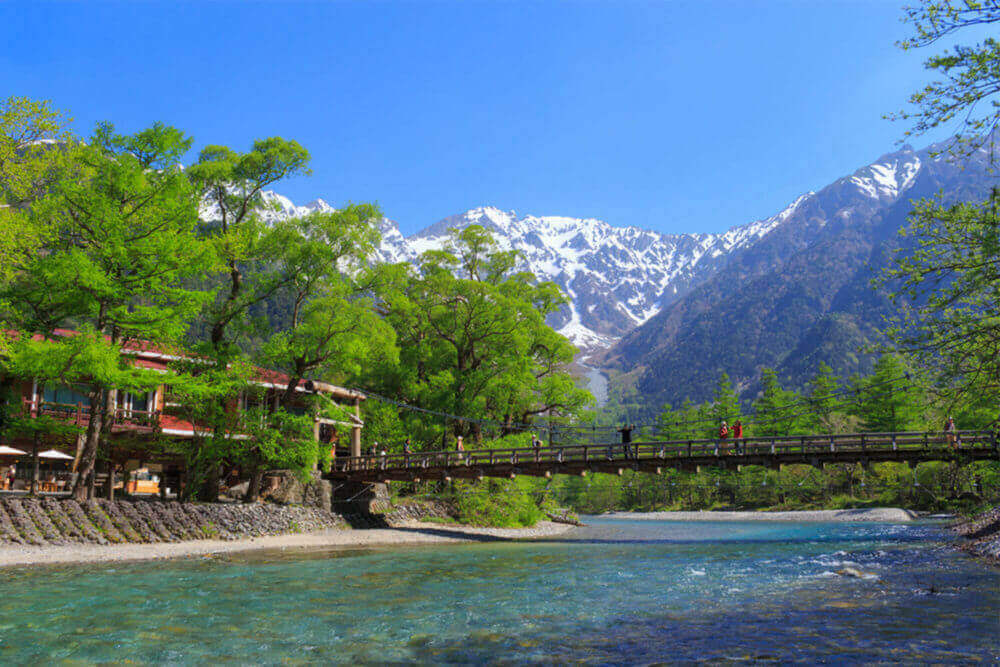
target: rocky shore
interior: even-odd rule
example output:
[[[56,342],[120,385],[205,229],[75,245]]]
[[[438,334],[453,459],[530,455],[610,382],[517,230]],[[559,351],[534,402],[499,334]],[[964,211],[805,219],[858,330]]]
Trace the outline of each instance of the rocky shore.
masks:
[[[532,529],[488,529],[425,523],[426,519],[450,517],[450,508],[440,503],[403,504],[384,514],[340,514],[320,508],[299,505],[223,503],[212,504],[121,500],[117,501],[97,500],[81,503],[71,499],[35,498],[0,498],[0,567],[48,563],[75,563],[166,558],[274,548],[338,548],[381,545],[517,539],[547,536],[568,530],[570,526],[545,521]]]
[[[954,531],[959,535],[961,548],[970,553],[1000,562],[1000,506],[968,520],[956,524]]]

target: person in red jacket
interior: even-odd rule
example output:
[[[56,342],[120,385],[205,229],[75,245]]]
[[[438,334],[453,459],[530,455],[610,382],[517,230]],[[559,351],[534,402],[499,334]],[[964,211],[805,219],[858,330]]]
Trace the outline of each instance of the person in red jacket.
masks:
[[[728,446],[729,428],[726,421],[722,421],[718,431],[718,437],[720,441],[720,448],[723,453],[727,452]]]
[[[736,450],[739,452],[742,447],[740,441],[743,437],[743,426],[741,420],[737,419],[733,426],[732,431],[733,436],[735,443]]]

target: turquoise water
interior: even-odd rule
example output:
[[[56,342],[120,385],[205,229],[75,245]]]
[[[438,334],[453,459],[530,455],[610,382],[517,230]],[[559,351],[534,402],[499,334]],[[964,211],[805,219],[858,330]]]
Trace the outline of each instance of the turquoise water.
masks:
[[[943,546],[940,529],[932,525],[738,523],[687,523],[593,519],[589,526],[557,539],[526,543],[494,543],[352,551],[246,555],[225,558],[78,567],[8,570],[0,572],[0,664],[45,663],[54,661],[169,663],[388,662],[510,663],[580,661],[602,664],[703,660],[994,662],[1000,659],[1000,572]],[[867,573],[867,579],[845,578],[834,573],[845,566]]]

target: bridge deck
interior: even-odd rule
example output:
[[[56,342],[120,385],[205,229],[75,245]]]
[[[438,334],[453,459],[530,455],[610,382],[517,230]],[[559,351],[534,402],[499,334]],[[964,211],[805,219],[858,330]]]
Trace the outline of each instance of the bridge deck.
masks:
[[[944,433],[901,432],[749,438],[738,440],[694,440],[632,443],[627,447],[621,443],[530,448],[421,452],[335,459],[327,477],[332,479],[368,482],[432,480],[450,478],[512,477],[517,475],[548,476],[555,474],[585,474],[589,472],[621,473],[628,470],[658,473],[664,468],[693,471],[702,467],[734,468],[746,465],[778,466],[792,464],[820,465],[834,463],[898,461],[912,463],[937,460],[977,460],[1000,459],[1000,447],[994,434],[987,431],[960,431],[956,446],[950,446]]]

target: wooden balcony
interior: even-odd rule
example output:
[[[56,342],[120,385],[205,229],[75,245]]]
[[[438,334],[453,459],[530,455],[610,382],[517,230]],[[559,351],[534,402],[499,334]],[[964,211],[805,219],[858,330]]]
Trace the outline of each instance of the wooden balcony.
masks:
[[[23,398],[24,413],[34,417],[48,417],[81,427],[86,427],[90,420],[90,407],[82,404],[72,404],[50,403],[41,401],[33,405],[31,401]],[[152,432],[159,429],[161,412],[157,411],[147,411],[133,410],[121,407],[114,409],[111,426],[112,432]]]

